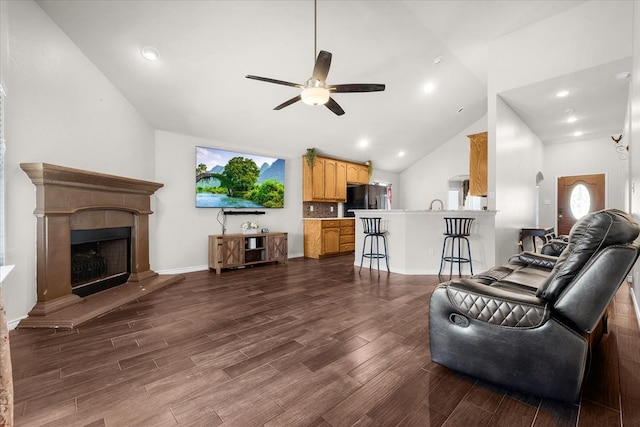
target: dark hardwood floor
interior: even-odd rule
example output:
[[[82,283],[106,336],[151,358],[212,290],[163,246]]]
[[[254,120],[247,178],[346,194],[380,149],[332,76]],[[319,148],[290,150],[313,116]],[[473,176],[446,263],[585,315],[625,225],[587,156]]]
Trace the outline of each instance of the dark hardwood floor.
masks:
[[[17,329],[10,334],[15,383],[15,421],[17,426],[230,426],[485,426],[619,426],[640,426],[640,335],[627,284],[622,287],[613,304],[610,331],[596,351],[580,404],[567,404],[518,393],[455,373],[430,362],[428,327],[428,299],[438,280],[436,276],[410,276],[364,271],[359,276],[351,255],[323,260],[293,259],[287,264],[223,272],[220,277],[208,272],[189,273],[186,280],[151,294],[71,330]]]

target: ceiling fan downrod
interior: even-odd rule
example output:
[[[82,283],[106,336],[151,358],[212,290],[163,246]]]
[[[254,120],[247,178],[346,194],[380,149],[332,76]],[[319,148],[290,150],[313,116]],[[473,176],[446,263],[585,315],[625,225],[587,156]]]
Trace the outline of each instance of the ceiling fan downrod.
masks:
[[[317,0],[314,0],[314,53],[313,62],[315,63],[317,56]]]

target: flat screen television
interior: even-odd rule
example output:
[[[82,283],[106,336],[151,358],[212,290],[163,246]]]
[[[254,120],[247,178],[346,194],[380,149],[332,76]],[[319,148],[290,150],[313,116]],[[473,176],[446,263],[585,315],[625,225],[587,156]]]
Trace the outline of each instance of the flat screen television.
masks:
[[[207,208],[284,208],[285,180],[285,160],[276,158],[217,149],[208,147],[196,146],[195,172],[196,194],[196,207]]]

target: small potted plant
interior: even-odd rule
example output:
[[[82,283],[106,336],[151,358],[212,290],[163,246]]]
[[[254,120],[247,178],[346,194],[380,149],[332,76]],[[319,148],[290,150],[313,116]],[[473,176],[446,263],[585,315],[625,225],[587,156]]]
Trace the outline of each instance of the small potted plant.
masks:
[[[305,156],[307,163],[309,167],[313,167],[316,157],[316,152],[315,148],[307,148]]]
[[[242,233],[245,234],[257,234],[260,226],[257,222],[246,221],[241,224]]]

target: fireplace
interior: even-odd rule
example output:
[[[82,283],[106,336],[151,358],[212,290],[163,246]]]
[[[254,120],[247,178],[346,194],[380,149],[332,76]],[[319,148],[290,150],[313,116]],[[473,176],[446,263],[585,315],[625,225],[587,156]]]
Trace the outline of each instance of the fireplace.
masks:
[[[37,303],[18,327],[72,327],[155,290],[184,279],[181,275],[159,275],[149,268],[149,221],[151,196],[164,185],[158,183],[110,175],[44,163],[21,163],[21,167],[36,187],[36,276]]]
[[[116,228],[82,230],[71,230],[71,279],[72,293],[82,297],[126,283],[130,275],[130,265],[131,227],[116,227]]]

